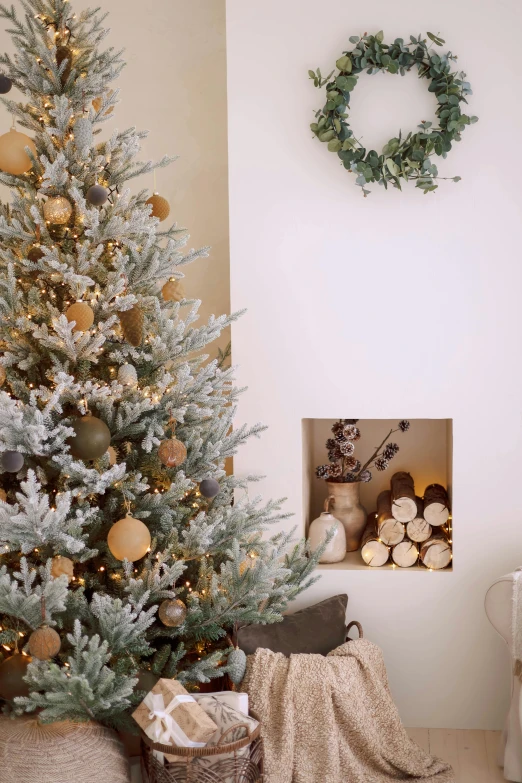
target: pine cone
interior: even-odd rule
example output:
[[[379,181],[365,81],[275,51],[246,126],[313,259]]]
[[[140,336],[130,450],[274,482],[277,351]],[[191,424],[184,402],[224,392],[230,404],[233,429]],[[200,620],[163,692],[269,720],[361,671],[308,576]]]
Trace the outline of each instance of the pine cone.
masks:
[[[344,428],[343,432],[345,437],[349,440],[358,440],[360,437],[360,432],[359,428],[352,424],[347,424]]]
[[[350,456],[345,461],[345,466],[348,470],[356,472],[356,471],[360,469],[361,465],[360,461],[355,458]]]
[[[346,440],[342,429],[335,434],[335,439],[338,444],[345,442]]]
[[[352,472],[350,472],[345,475],[342,480],[345,483],[353,483],[357,480],[357,476]]]
[[[372,475],[370,471],[368,470],[364,470],[366,471],[362,471],[359,475],[359,480],[362,482],[366,483],[372,480]]]
[[[328,465],[321,465],[316,468],[316,476],[321,479],[326,479],[329,477],[330,471],[330,466]]]
[[[339,447],[341,452],[343,456],[350,457],[354,453],[355,447],[352,441],[347,440],[341,443]]]
[[[397,454],[399,450],[399,446],[395,443],[387,443],[383,451],[383,457],[387,460],[391,460]]]
[[[144,318],[142,310],[136,305],[128,310],[119,312],[118,314],[121,324],[124,337],[132,346],[137,347],[141,344],[143,336],[143,328]]]
[[[389,461],[383,457],[380,457],[376,459],[374,464],[376,469],[380,471],[383,471],[387,469],[389,465]]]
[[[342,454],[340,448],[336,445],[334,449],[330,450],[328,453],[328,457],[329,461],[334,462],[341,459],[342,458]]]
[[[339,421],[341,421],[343,425],[358,424],[356,423],[360,420],[356,419],[342,419]]]
[[[336,435],[343,432],[344,426],[343,422],[342,421],[335,422],[331,429],[332,433]]]
[[[327,476],[331,479],[340,477],[342,473],[342,469],[340,464],[335,463],[329,466],[329,476]]]
[[[326,450],[331,450],[337,447],[337,442],[332,438],[327,439],[325,446],[326,445]]]
[[[398,426],[399,428],[403,433],[407,431],[410,427],[410,422],[407,420],[403,420],[399,422]]]

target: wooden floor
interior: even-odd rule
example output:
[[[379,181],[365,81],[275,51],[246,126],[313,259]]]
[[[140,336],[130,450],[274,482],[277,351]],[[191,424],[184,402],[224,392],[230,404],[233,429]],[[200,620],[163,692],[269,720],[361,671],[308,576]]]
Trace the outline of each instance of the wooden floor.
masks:
[[[438,729],[427,729],[415,728],[406,730],[410,737],[425,750],[450,763],[454,770],[456,783],[497,783],[504,780],[502,771],[497,765],[496,761],[500,732],[496,731]]]

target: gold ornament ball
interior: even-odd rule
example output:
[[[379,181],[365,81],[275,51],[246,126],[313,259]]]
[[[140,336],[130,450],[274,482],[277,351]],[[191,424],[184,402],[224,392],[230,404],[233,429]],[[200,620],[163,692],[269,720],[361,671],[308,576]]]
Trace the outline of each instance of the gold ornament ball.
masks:
[[[122,560],[126,559],[132,562],[139,560],[147,553],[151,543],[151,537],[150,532],[144,523],[140,520],[134,518],[128,513],[125,518],[121,519],[112,526],[109,532],[107,541],[109,549],[114,557],[118,560]]]
[[[184,621],[187,614],[187,608],[183,602],[179,599],[172,600],[168,599],[162,602],[159,607],[158,614],[161,621],[166,627],[179,627]]]
[[[4,383],[6,379],[6,373],[5,369],[3,365],[0,365],[0,385],[1,387]]]
[[[28,642],[28,647],[32,656],[40,660],[45,661],[50,659],[56,656],[60,650],[61,646],[61,642],[59,634],[52,628],[44,625],[31,633]]]
[[[136,305],[129,310],[121,311],[118,313],[124,337],[132,346],[137,347],[141,344],[143,337],[144,316],[141,308]]]
[[[30,170],[32,166],[31,160],[25,151],[25,147],[29,147],[33,155],[36,156],[36,148],[33,140],[26,135],[11,127],[10,131],[0,136],[0,169],[5,172],[12,175],[20,175]]]
[[[73,328],[73,332],[83,331],[84,332],[88,330],[94,323],[94,312],[88,304],[84,302],[76,302],[69,306],[65,314],[68,322],[76,322]]]
[[[0,500],[4,502],[7,502],[7,495],[5,491],[6,490],[0,489]]]
[[[185,298],[185,292],[181,281],[177,280],[168,280],[162,288],[162,296],[165,301],[174,301],[178,302]]]
[[[27,254],[27,258],[34,263],[41,259],[45,255],[43,251],[39,245],[35,245],[31,247]]]
[[[74,574],[74,563],[70,558],[58,555],[53,558],[51,568],[51,574],[55,579],[65,574],[70,582],[72,581]]]
[[[70,452],[73,457],[84,460],[93,460],[102,457],[107,451],[110,445],[111,435],[110,431],[106,424],[100,419],[91,415],[87,415],[80,418],[76,418],[71,425],[76,434],[66,441],[70,447]]]
[[[158,455],[161,462],[166,466],[170,468],[177,467],[183,463],[187,456],[187,450],[184,444],[176,438],[170,438],[161,442],[158,451]]]
[[[108,447],[107,453],[109,457],[109,464],[112,466],[116,464],[117,462],[117,453],[114,447],[110,446]]]
[[[167,219],[170,213],[170,204],[165,198],[156,193],[155,192],[145,203],[152,206],[151,217],[159,218],[160,223]]]
[[[27,673],[27,667],[31,661],[30,657],[19,653],[15,653],[0,664],[0,697],[7,700],[11,700],[18,696],[29,696],[29,686],[23,679]]]
[[[56,225],[64,225],[68,223],[71,217],[73,209],[71,204],[68,199],[62,196],[58,196],[48,198],[43,207],[44,218],[48,223]]]

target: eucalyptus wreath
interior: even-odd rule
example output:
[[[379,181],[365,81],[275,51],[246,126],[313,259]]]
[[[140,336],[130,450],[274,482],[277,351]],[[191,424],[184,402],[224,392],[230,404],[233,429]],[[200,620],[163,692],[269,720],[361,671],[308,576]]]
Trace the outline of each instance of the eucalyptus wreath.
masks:
[[[445,158],[452,147],[453,142],[461,140],[461,134],[467,125],[477,122],[478,118],[464,113],[461,106],[473,92],[464,72],[451,69],[458,57],[449,52],[441,56],[434,51],[433,45],[440,47],[446,42],[438,36],[428,32],[427,39],[411,36],[408,45],[399,37],[391,44],[383,43],[384,35],[382,31],[374,35],[354,36],[348,38],[355,48],[344,52],[336,62],[336,68],[327,77],[323,77],[320,70],[307,72],[317,88],[326,87],[326,103],[315,115],[315,120],[310,127],[320,141],[327,143],[329,151],[337,153],[346,170],[357,173],[356,185],[361,185],[365,198],[370,191],[365,187],[368,183],[377,182],[387,188],[389,184],[401,190],[401,180],[416,180],[416,186],[427,193],[437,189],[436,179],[448,179],[458,183],[460,177],[439,177],[437,167],[433,161],[434,154]],[[404,138],[402,133],[388,141],[380,154],[374,150],[367,151],[359,139],[355,138],[348,121],[348,109],[352,92],[358,82],[358,74],[365,70],[370,74],[386,72],[403,76],[415,66],[418,71],[418,76],[429,80],[428,91],[434,93],[438,103],[436,114],[439,127],[434,127],[432,122],[422,120],[416,133],[410,132]]]

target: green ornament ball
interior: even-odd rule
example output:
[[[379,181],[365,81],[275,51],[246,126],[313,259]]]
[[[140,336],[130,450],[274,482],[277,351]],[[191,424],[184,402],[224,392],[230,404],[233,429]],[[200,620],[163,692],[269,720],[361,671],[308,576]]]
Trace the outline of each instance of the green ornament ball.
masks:
[[[70,450],[71,455],[76,458],[88,461],[100,458],[107,452],[111,439],[111,434],[109,429],[105,423],[100,419],[91,415],[87,415],[76,419],[71,425],[74,430],[75,434],[67,440]]]

